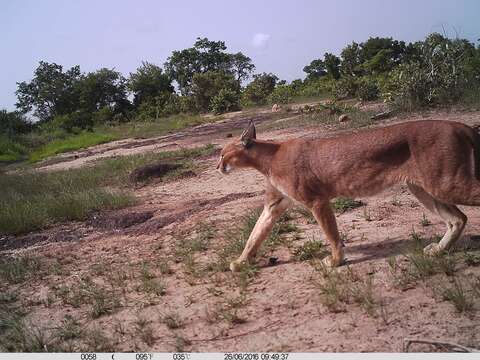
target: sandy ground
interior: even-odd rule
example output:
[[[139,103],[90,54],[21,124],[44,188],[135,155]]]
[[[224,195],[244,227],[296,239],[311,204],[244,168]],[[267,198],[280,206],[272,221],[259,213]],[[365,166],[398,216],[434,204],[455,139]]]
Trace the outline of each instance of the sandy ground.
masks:
[[[297,235],[286,245],[279,246],[258,260],[259,270],[243,292],[239,291],[239,279],[228,272],[210,272],[197,276],[190,275],[182,262],[175,262],[175,251],[181,238],[193,235],[201,222],[216,230],[207,250],[194,254],[198,264],[211,262],[228,239],[228,230],[233,228],[242,214],[261,205],[264,188],[264,177],[253,171],[239,171],[229,176],[222,176],[214,170],[216,158],[203,159],[201,171],[195,176],[168,183],[158,183],[134,189],[141,203],[127,209],[96,215],[85,222],[62,224],[45,231],[17,238],[3,239],[0,248],[4,255],[30,253],[60,264],[63,271],[7,288],[21,291],[23,305],[29,308],[29,321],[53,329],[69,314],[89,329],[101,329],[115,351],[293,351],[377,351],[388,352],[401,351],[404,338],[443,340],[480,348],[479,298],[474,296],[476,309],[466,313],[457,312],[451,302],[446,301],[430,286],[434,281],[452,285],[453,277],[436,275],[405,289],[397,288],[387,260],[395,255],[402,266],[408,261],[402,256],[412,244],[411,231],[421,235],[427,241],[445,231],[443,223],[425,210],[401,185],[375,197],[363,199],[365,206],[337,215],[338,226],[345,240],[345,251],[349,266],[362,279],[372,275],[376,314],[370,315],[357,303],[345,304],[340,311],[334,312],[324,305],[316,279],[321,277],[308,261],[294,261],[291,250],[313,237],[325,241],[320,229],[297,214],[292,220],[299,228]],[[82,166],[101,157],[177,149],[212,143],[220,147],[228,140],[226,133],[239,131],[248,117],[237,113],[221,122],[153,139],[130,139],[102,145],[68,155],[40,167],[44,171]],[[111,313],[92,320],[88,303],[77,307],[67,304],[57,291],[63,285],[77,286],[86,274],[104,284],[109,274],[129,274],[121,286],[116,284],[121,306]],[[257,134],[260,138],[279,139],[300,136],[324,136],[332,134],[332,130],[320,127],[299,129],[295,125],[295,114],[284,114],[292,126]],[[433,112],[391,119],[377,125],[423,118],[456,120],[471,124],[480,123],[480,112]],[[165,295],[153,297],[137,290],[142,264],[148,264],[157,278],[165,284]],[[480,212],[474,208],[463,208],[469,217],[464,244],[475,247],[475,238],[480,232]],[[457,250],[457,278],[480,279],[480,267],[466,265],[461,258],[462,250]],[[175,313],[181,320],[182,325],[174,330],[165,323],[165,315]],[[164,275],[155,266],[160,259],[168,259],[172,272]],[[242,321],[233,320],[218,309],[231,309]],[[270,267],[267,259],[272,256],[278,257],[278,264]],[[412,350],[434,350],[428,346],[412,345]],[[428,227],[420,224],[424,213],[431,223]],[[267,116],[263,121],[272,123],[280,119]],[[127,226],[124,219],[134,219]],[[241,304],[231,305],[241,297]]]

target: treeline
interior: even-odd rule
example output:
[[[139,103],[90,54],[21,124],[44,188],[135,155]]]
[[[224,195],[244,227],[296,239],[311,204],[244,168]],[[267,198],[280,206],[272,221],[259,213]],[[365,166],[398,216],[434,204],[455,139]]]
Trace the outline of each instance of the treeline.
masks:
[[[391,38],[371,38],[361,43],[354,42],[346,46],[338,56],[326,53],[303,68],[307,78],[287,82],[270,73],[254,74],[255,66],[249,57],[240,52],[229,53],[223,41],[211,41],[206,38],[198,38],[191,48],[173,52],[162,67],[144,61],[136,71],[126,77],[114,69],[103,68],[94,72],[83,73],[78,65],[68,69],[54,63],[40,62],[31,81],[18,83],[16,112],[0,111],[0,136],[11,139],[18,135],[34,131],[71,133],[84,129],[92,129],[97,125],[137,121],[153,121],[173,114],[208,112],[220,113],[241,109],[242,107],[272,103],[288,103],[299,97],[310,98],[328,95],[339,99],[355,97],[365,101],[381,98],[402,109],[453,103],[469,97],[478,102],[480,85],[480,47],[464,39],[450,39],[433,32],[425,40],[407,44]],[[26,118],[27,113],[37,119],[33,123]]]

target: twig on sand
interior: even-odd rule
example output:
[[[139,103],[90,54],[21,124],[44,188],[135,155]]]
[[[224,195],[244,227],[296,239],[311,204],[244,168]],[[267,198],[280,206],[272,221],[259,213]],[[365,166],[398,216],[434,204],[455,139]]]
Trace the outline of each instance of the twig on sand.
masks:
[[[264,326],[248,331],[234,335],[221,337],[220,335],[215,336],[211,338],[197,339],[189,339],[189,341],[194,342],[205,342],[223,340],[231,339],[240,337],[248,335],[259,332],[276,325],[280,323],[280,320],[277,320],[265,326]]]
[[[405,352],[409,352],[409,348],[412,343],[428,344],[436,346],[441,347],[449,351],[456,352],[463,352],[467,353],[476,352],[480,352],[480,350],[449,342],[432,340],[420,339],[415,339],[408,338],[404,339],[403,350]]]

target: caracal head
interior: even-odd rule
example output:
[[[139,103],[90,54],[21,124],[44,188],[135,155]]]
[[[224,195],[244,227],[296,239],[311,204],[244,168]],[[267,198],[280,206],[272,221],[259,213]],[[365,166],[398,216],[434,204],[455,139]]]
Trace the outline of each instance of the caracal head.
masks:
[[[256,130],[253,121],[250,122],[247,128],[238,139],[236,139],[225,145],[220,154],[219,160],[217,164],[217,169],[223,174],[229,174],[233,169],[245,167],[249,166],[248,155],[248,148],[253,144],[256,137]]]

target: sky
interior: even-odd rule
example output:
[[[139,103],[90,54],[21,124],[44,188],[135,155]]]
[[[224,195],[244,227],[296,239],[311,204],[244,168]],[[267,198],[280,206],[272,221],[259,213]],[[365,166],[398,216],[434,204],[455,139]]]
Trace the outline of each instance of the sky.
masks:
[[[230,53],[240,51],[252,58],[258,72],[273,72],[282,79],[290,81],[297,78],[304,78],[303,67],[326,52],[331,52],[338,55],[343,47],[353,41],[361,42],[372,36],[389,37],[407,42],[420,40],[432,32],[444,32],[451,37],[459,36],[476,43],[480,36],[480,0],[300,0],[241,0],[176,0],[154,1],[94,0],[71,1],[59,0],[0,0],[0,109],[15,110],[16,82],[30,81],[39,61],[54,62],[68,68],[79,64],[82,71],[93,71],[103,67],[114,68],[127,76],[145,60],[162,66],[172,51],[191,47],[197,37],[207,37],[211,40],[224,40]]]

